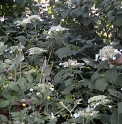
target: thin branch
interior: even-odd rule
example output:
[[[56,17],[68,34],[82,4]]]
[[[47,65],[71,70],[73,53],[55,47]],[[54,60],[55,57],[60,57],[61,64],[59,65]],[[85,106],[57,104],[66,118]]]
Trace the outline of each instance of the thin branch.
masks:
[[[19,45],[20,47],[19,52],[20,50],[20,56],[22,52],[22,46],[20,41]],[[20,65],[20,78],[21,78],[22,66],[21,62]]]

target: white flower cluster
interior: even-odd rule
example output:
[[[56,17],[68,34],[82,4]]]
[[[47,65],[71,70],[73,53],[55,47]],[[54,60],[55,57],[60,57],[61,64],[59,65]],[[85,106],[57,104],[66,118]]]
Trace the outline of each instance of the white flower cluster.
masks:
[[[54,91],[54,86],[49,83],[50,84],[36,84],[38,85],[33,88],[38,91],[40,91],[36,93],[38,94],[36,95],[39,95],[41,91],[41,93],[42,93],[46,92],[50,90],[50,91]],[[30,91],[33,91],[31,88]]]
[[[91,118],[97,117],[97,116],[99,112],[100,111],[96,111],[92,108],[88,107],[82,110],[77,113],[74,114],[75,119],[76,118],[80,116],[87,118],[93,117]]]
[[[37,20],[42,21],[42,20],[39,15],[32,15],[27,18],[25,18],[21,21],[17,21],[13,23],[15,24],[20,25],[28,24],[26,23],[31,23],[32,21],[36,21]]]
[[[60,63],[59,64],[59,65],[65,67],[63,68],[72,66],[75,67],[81,67],[85,64],[83,63],[77,63],[77,60],[70,60],[69,58],[68,62]]]
[[[42,48],[34,47],[32,48],[31,48],[25,52],[30,54],[28,55],[40,54],[44,52],[46,52],[48,51]]]
[[[76,118],[80,116],[87,118],[93,117],[91,118],[97,117],[97,116],[99,113],[100,112],[95,110],[96,106],[101,105],[99,104],[104,105],[110,103],[110,100],[106,97],[108,96],[101,95],[97,95],[99,96],[94,96],[89,99],[88,98],[88,103],[89,103],[88,107],[82,110],[77,113],[74,114],[75,119]]]
[[[88,102],[90,107],[96,108],[96,106],[101,105],[99,104],[103,105],[107,104],[111,102],[107,97],[108,96],[101,95],[97,95],[99,96],[94,96],[89,99]]]
[[[102,60],[103,61],[108,60],[112,60],[110,59],[115,60],[116,59],[115,55],[120,54],[121,54],[120,50],[119,52],[118,49],[115,49],[111,46],[106,46],[102,48],[99,52],[99,54],[96,54],[95,58],[96,57],[95,61],[99,60],[98,59],[98,58]]]
[[[4,51],[7,51],[5,52],[9,51],[11,53],[19,51],[25,48],[24,46],[21,46],[21,48],[18,46],[13,46],[11,47]]]
[[[59,25],[58,26],[54,26],[49,29],[48,34],[51,34],[51,32],[57,32],[67,30],[69,29],[65,28],[64,28]]]

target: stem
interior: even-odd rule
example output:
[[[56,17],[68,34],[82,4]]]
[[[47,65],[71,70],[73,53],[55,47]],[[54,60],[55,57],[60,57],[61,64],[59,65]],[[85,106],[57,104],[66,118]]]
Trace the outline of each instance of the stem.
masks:
[[[17,43],[4,31],[0,26],[0,29],[9,39],[15,43]]]
[[[15,67],[14,74],[14,81],[16,81],[16,69]],[[17,53],[16,56],[17,58]],[[16,67],[16,62],[15,65]]]
[[[21,79],[22,68],[22,64],[20,62],[20,77]],[[21,42],[19,43],[20,49],[20,56],[22,52],[22,47]]]

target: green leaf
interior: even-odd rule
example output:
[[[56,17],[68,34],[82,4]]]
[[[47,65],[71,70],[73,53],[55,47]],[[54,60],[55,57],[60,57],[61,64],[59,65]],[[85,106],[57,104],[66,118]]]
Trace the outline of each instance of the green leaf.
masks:
[[[3,121],[7,122],[8,120],[6,116],[2,114],[0,114],[0,120]]]
[[[10,89],[14,87],[16,84],[17,86],[17,83],[12,81],[8,84],[8,86]]]
[[[94,81],[98,79],[99,77],[100,79],[100,74],[97,72],[95,72],[91,77],[91,81]]]
[[[120,20],[118,20],[112,23],[116,25],[114,26],[122,26],[122,21]]]
[[[66,47],[65,47],[58,49],[55,53],[62,61],[62,58],[66,57],[71,55],[71,49]]]
[[[17,64],[19,64],[24,60],[24,56],[22,55],[18,55],[15,61],[16,61]]]
[[[25,85],[26,81],[27,83],[26,78],[21,78],[17,80],[17,84],[21,87],[22,90],[26,88]]]
[[[103,78],[99,79],[97,79],[95,83],[95,85],[97,88],[98,89],[101,91],[104,91],[108,85],[108,82]]]
[[[33,77],[30,73],[29,75],[26,76],[28,77],[26,77],[28,81],[28,82],[32,83],[33,81]]]
[[[73,81],[73,78],[69,78],[69,79],[65,81],[65,85],[66,87],[76,82]]]
[[[24,1],[22,0],[16,0],[14,1],[18,4],[20,4]]]
[[[112,68],[108,70],[105,72],[105,79],[109,82],[115,84],[116,84],[116,80],[118,76],[118,73],[116,69],[114,68]]]
[[[114,110],[110,118],[110,120],[111,124],[122,124],[122,114],[120,115],[119,115],[117,110]]]
[[[108,19],[111,15],[112,17],[112,15],[114,11],[115,10],[109,10],[107,13],[107,14]]]
[[[13,62],[13,61],[9,59],[5,59],[4,62],[8,64],[12,64]]]
[[[122,86],[122,74],[118,75],[118,76],[116,80],[115,85],[117,85]]]
[[[116,97],[120,99],[122,99],[122,93],[118,91],[117,91],[114,89],[109,89],[108,91],[111,95]]]
[[[39,82],[42,77],[42,74],[40,72],[36,77],[36,82]]]
[[[99,64],[97,70],[98,68],[98,72],[101,68],[102,69],[107,65],[107,61],[101,61]]]
[[[122,103],[121,101],[118,105],[118,114],[122,114]]]
[[[106,114],[102,114],[100,118],[101,118],[101,121],[105,124],[110,124],[110,115]]]
[[[0,108],[3,108],[9,106],[9,101],[8,100],[4,100],[0,102]]]
[[[68,94],[67,96],[66,94],[65,101],[69,102],[72,98],[72,94]]]
[[[88,25],[92,22],[90,20],[86,20],[84,21],[83,22],[84,25]]]
[[[5,46],[3,42],[0,42],[0,55],[4,54],[3,53],[3,51],[5,51],[7,47],[6,44]]]
[[[61,82],[68,77],[73,77],[75,75],[71,73],[69,69],[70,68],[66,68],[61,70],[54,76],[54,80],[56,83],[60,83]]]
[[[18,36],[14,39],[18,39],[19,43],[20,41],[22,45],[25,45],[26,43],[26,37],[24,36]]]
[[[74,85],[71,85],[67,87],[64,89],[65,90],[61,92],[64,94],[70,94],[70,92],[74,89]]]

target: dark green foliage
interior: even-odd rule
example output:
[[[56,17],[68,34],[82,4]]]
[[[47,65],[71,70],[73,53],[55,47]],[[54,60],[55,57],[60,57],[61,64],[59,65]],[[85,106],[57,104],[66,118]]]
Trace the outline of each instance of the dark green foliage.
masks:
[[[99,51],[102,48],[107,45],[112,45],[114,48],[121,49],[122,45],[122,4],[121,0],[64,0],[56,2],[54,0],[50,0],[48,4],[45,2],[30,0],[1,0],[0,5],[0,59],[0,108],[9,111],[13,120],[9,120],[2,115],[0,115],[0,119],[2,123],[12,121],[14,123],[53,124],[60,121],[65,124],[77,124],[75,123],[84,124],[97,124],[97,120],[102,124],[121,124],[122,109],[122,105],[121,101],[122,97],[122,90],[121,92],[122,80],[121,67],[112,66],[108,67],[107,64],[108,61],[95,61],[95,56]],[[84,113],[88,113],[88,108],[91,104],[88,99],[100,95],[108,96],[109,102],[98,104],[98,100],[94,101],[94,106],[91,107],[92,111],[99,111],[97,116],[91,112],[90,114],[86,116],[74,117],[74,115],[80,111]],[[31,104],[27,102],[25,108],[19,112],[16,112],[13,108],[14,102],[17,101],[22,105],[24,99],[31,99]],[[48,87],[53,83],[55,91],[53,91]],[[31,112],[31,116],[27,114]],[[81,65],[76,65],[77,63]]]

